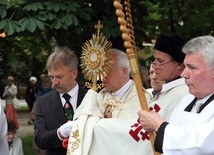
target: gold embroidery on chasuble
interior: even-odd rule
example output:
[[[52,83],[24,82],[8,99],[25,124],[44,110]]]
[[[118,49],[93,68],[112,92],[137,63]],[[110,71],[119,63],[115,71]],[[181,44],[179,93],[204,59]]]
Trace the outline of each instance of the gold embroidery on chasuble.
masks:
[[[125,101],[127,96],[129,96],[134,85],[133,83],[132,83],[123,94],[119,95],[119,96],[111,94],[111,93],[108,92],[110,91],[105,90],[101,93],[103,93],[102,101],[100,101],[104,108],[104,113],[103,111],[104,118],[117,118],[119,114],[123,108],[124,104],[125,104],[124,101]]]
[[[106,100],[101,103],[104,105],[105,109],[104,114],[104,118],[112,118],[112,114],[113,112],[117,115],[116,113],[121,110],[123,105],[117,100],[115,98],[111,98],[111,99]]]
[[[80,144],[80,140],[79,131],[78,129],[76,130],[72,133],[72,138],[76,140],[73,140],[75,141],[69,142],[69,146],[71,146],[69,148],[71,152],[75,152],[74,151],[79,148]],[[67,150],[67,155],[70,155],[70,152],[68,151]]]

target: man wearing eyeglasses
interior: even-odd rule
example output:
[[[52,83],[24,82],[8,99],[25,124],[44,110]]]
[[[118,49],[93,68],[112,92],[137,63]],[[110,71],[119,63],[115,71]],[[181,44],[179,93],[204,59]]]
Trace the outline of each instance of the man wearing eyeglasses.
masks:
[[[184,53],[182,52],[182,48],[186,42],[186,40],[180,36],[175,34],[164,34],[157,38],[156,43],[154,47],[154,60],[151,65],[152,70],[153,69],[155,76],[159,81],[163,81],[166,82],[162,85],[162,89],[159,93],[158,99],[154,100],[149,104],[150,108],[150,110],[155,112],[157,113],[166,120],[169,120],[169,118],[172,112],[182,98],[187,94],[188,94],[188,88],[183,77],[182,79],[180,76],[185,67],[183,63],[183,61],[185,57]],[[141,146],[142,153],[148,155],[152,155],[153,153],[149,140],[144,140],[144,142]],[[142,126],[143,128],[140,132],[145,132],[144,126]],[[134,148],[137,149],[139,148]]]
[[[159,79],[156,74],[155,71],[154,67],[153,69],[153,64],[150,65],[149,75],[151,88],[148,88],[147,91],[150,92],[151,96],[152,94],[152,100],[154,101],[158,99],[161,91],[162,89],[162,85],[166,82],[162,80],[159,80]]]
[[[182,97],[188,93],[188,88],[185,82],[184,78],[181,78],[180,75],[184,69],[184,66],[183,61],[185,57],[184,53],[182,52],[182,48],[186,42],[186,40],[180,36],[175,34],[165,34],[163,35],[162,35],[158,38],[154,47],[154,60],[152,64],[151,65],[154,70],[156,75],[158,79],[165,82],[166,83],[162,85],[162,89],[161,91],[158,99],[150,104],[150,109],[158,113],[167,120],[170,117],[171,113],[176,106],[179,102]]]

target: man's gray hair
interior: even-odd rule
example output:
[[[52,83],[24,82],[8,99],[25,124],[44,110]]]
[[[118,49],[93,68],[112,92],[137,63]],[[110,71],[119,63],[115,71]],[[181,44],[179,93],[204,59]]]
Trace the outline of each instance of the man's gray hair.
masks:
[[[131,71],[131,70],[128,58],[125,52],[122,51],[114,48],[109,50],[110,51],[112,51],[116,61],[115,62],[116,66],[120,68],[120,67],[124,67],[128,69],[128,73],[132,72]]]
[[[71,70],[73,69],[77,69],[78,67],[78,59],[76,55],[72,50],[67,47],[58,47],[53,49],[53,53],[51,53],[51,54],[48,58],[46,64],[46,69],[55,68],[53,69],[59,68],[57,67],[61,64],[64,64],[66,66]]]
[[[213,69],[214,67],[214,37],[212,36],[208,36],[202,36],[194,38],[188,41],[183,48],[183,50],[182,50],[185,54],[196,53],[201,53],[204,57],[205,62],[210,69]]]

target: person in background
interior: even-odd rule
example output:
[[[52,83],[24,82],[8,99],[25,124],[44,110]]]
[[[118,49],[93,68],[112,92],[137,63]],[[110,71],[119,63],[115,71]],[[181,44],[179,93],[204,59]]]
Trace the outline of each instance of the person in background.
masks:
[[[176,34],[161,34],[157,39],[154,48],[154,60],[151,65],[151,66],[154,70],[156,78],[160,81],[164,81],[165,82],[162,86],[158,99],[154,101],[150,104],[150,109],[158,113],[167,120],[170,117],[171,113],[177,105],[183,96],[185,96],[188,92],[188,88],[186,84],[185,83],[185,79],[180,77],[180,75],[184,69],[185,67],[183,63],[184,57],[185,59],[185,55],[182,51],[182,48],[186,42],[186,39]]]
[[[41,83],[41,87],[42,88],[38,89],[37,99],[40,95],[41,96],[51,91],[52,89],[52,83],[50,77],[49,78],[48,74],[42,74],[40,75]]]
[[[50,77],[46,74],[41,74],[40,76],[41,84],[41,88],[39,89],[38,90],[36,98],[37,98],[51,91],[52,89],[52,85]],[[35,120],[35,106],[36,106],[34,102],[33,107],[30,114],[30,118],[33,123]]]
[[[8,76],[7,81],[7,85],[4,90],[3,97],[5,98],[6,102],[6,116],[7,120],[12,120],[14,121],[16,125],[16,129],[20,128],[19,127],[18,119],[17,114],[15,107],[17,99],[16,97],[17,93],[17,87],[14,83],[14,77],[12,76]]]
[[[34,104],[35,103],[38,90],[37,85],[37,78],[33,76],[31,78],[30,76],[29,83],[29,84],[26,90],[25,97],[29,110],[29,112],[31,112],[33,108]],[[29,125],[34,124],[34,121],[30,119],[28,122]]]
[[[7,138],[9,149],[9,155],[23,155],[23,152],[22,141],[19,137],[15,136],[16,132],[16,126],[14,121],[10,120],[8,120],[7,123],[8,125]]]
[[[38,89],[37,88],[37,78],[33,76],[31,78],[30,76],[29,83],[29,84],[26,90],[25,97],[29,110],[30,111],[32,110],[34,102],[35,102],[37,94]]]
[[[182,98],[180,102],[173,112],[171,116],[169,121],[164,121],[166,120],[156,113],[151,112],[147,112],[143,110],[138,112],[140,118],[140,122],[146,130],[151,131],[156,131],[157,135],[155,141],[155,148],[157,151],[166,155],[213,155],[214,153],[213,141],[214,137],[214,69],[214,36],[201,36],[192,39],[186,43],[187,44],[183,47],[183,51],[186,55],[184,60],[185,68],[181,74],[189,88],[189,94]]]
[[[144,88],[147,89],[151,87],[150,82],[149,72],[147,68],[146,67],[139,64],[139,68],[142,81],[143,85]]]
[[[46,68],[48,72],[48,76],[51,78],[52,86],[53,90],[48,93],[37,98],[36,103],[35,112],[36,116],[35,123],[35,142],[37,146],[41,149],[46,150],[46,155],[66,155],[66,149],[62,147],[62,141],[70,135],[73,114],[74,112],[80,104],[87,91],[87,89],[79,86],[76,80],[78,73],[78,59],[73,51],[66,47],[58,47],[54,49],[54,51],[48,58],[46,64]]]
[[[3,155],[9,155],[9,149],[7,141],[7,121],[5,115],[4,110],[2,106],[1,99],[0,100],[0,153]]]
[[[151,88],[148,88],[147,91],[151,93],[152,97],[152,100],[156,100],[158,99],[162,89],[162,86],[165,82],[163,80],[159,80],[157,74],[156,75],[155,70],[152,66],[152,65],[151,63],[149,72],[150,82]]]

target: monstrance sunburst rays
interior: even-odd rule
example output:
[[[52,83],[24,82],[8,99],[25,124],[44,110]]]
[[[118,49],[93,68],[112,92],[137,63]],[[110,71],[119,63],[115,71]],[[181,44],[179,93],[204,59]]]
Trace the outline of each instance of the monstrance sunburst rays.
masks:
[[[103,79],[106,75],[107,76],[108,71],[112,63],[111,59],[111,55],[107,52],[111,47],[112,45],[103,35],[100,31],[100,28],[101,30],[103,26],[99,23],[101,22],[99,20],[98,23],[95,27],[97,29],[97,33],[92,35],[92,37],[90,40],[86,41],[82,47],[82,54],[80,58],[81,62],[80,67],[81,65],[82,72],[84,76],[84,78],[92,82],[92,84],[90,84],[86,83],[86,86],[95,90],[99,89],[101,86],[97,84],[97,81],[103,81]]]

